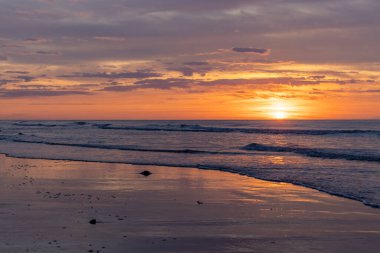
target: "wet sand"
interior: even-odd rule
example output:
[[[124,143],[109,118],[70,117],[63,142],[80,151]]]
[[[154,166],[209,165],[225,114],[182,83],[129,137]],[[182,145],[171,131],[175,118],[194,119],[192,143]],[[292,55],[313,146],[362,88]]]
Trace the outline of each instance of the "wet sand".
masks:
[[[309,189],[284,183],[273,183],[224,172],[193,169],[117,164],[58,161],[10,158],[0,154],[0,252],[155,252],[364,252],[369,253],[378,251],[380,247],[380,210],[371,208],[354,201],[333,196]],[[138,173],[147,170],[154,174],[146,177]],[[96,219],[96,224],[89,224],[91,219]]]

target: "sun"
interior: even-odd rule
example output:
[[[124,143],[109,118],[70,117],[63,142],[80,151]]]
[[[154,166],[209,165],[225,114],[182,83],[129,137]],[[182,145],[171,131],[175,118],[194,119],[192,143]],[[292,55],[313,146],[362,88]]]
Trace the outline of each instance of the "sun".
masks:
[[[262,112],[266,119],[278,120],[282,120],[293,119],[295,115],[295,114],[299,109],[297,105],[292,101],[283,100],[277,99],[271,99],[268,101],[263,101],[265,104],[259,108]]]
[[[285,112],[281,111],[277,111],[273,113],[273,118],[276,119],[283,119],[287,118],[287,114]]]

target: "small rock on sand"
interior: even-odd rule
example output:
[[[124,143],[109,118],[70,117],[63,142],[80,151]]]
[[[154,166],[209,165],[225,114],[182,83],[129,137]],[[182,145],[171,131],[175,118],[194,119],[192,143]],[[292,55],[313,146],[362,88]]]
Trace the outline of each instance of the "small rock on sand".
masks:
[[[152,173],[151,172],[146,170],[146,171],[141,172],[140,174],[146,176],[146,177],[151,175]]]

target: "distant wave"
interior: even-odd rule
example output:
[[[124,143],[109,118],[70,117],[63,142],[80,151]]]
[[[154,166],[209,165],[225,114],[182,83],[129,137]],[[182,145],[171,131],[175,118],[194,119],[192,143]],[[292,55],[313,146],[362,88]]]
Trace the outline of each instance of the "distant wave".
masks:
[[[21,143],[42,144],[46,145],[59,146],[69,146],[74,147],[93,148],[99,149],[116,150],[129,151],[150,152],[167,153],[190,154],[204,154],[225,155],[245,155],[248,153],[238,152],[232,152],[210,151],[201,150],[187,149],[156,149],[136,147],[123,145],[112,145],[90,144],[66,143],[51,142],[34,140],[11,139],[2,137],[0,137],[0,140],[4,140]]]
[[[276,146],[265,145],[256,143],[252,143],[242,148],[244,150],[260,151],[275,152],[288,152],[307,156],[311,157],[315,157],[329,159],[337,159],[352,160],[361,161],[376,162],[380,162],[380,156],[369,155],[351,154],[344,153],[334,152],[334,150],[328,149],[324,150],[320,149],[304,148],[300,147]]]
[[[262,128],[239,128],[217,127],[209,127],[198,125],[190,125],[186,124],[174,125],[161,125],[133,126],[115,126],[111,124],[94,124],[94,126],[103,129],[113,130],[140,131],[156,131],[179,132],[199,132],[222,133],[231,133],[235,132],[239,133],[256,134],[275,134],[277,135],[282,134],[305,135],[322,135],[345,134],[380,134],[380,131],[372,130],[334,130],[312,129],[284,129]]]
[[[15,123],[12,125],[23,127],[45,127],[49,128],[58,127],[64,127],[75,126],[79,127],[84,126],[90,126],[106,130],[114,130],[137,131],[145,131],[184,132],[194,132],[217,133],[234,133],[257,134],[290,135],[324,135],[347,134],[375,134],[380,136],[380,131],[376,130],[341,129],[292,129],[270,128],[250,128],[228,127],[217,127],[205,126],[194,124],[178,124],[156,125],[128,126],[118,126],[110,123],[98,124],[92,124],[89,122],[77,121],[79,122],[73,122],[69,124],[52,124],[44,123],[22,122]]]
[[[57,126],[61,127],[66,125],[51,124],[37,123],[28,123],[20,122],[18,123],[17,123],[12,124],[16,126],[29,127],[50,127],[48,128],[53,127],[59,127]]]
[[[80,126],[88,125],[90,123],[82,121],[76,121],[78,122],[73,122],[66,124],[54,124],[42,123],[24,122],[19,122],[13,123],[14,126],[29,127],[45,127],[49,128],[58,127],[67,127],[71,125],[75,125]]]

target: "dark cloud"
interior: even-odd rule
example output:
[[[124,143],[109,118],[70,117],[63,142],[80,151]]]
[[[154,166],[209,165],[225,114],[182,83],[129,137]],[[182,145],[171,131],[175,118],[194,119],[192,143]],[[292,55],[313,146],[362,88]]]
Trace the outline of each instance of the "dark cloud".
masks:
[[[113,42],[111,41],[116,42],[125,41],[126,39],[127,38],[120,37],[104,36],[95,36],[94,39],[99,40],[109,41]]]
[[[18,87],[17,88],[21,90],[25,89],[32,90],[53,90],[57,87],[53,85],[36,84],[20,84],[16,86]],[[63,89],[65,90],[64,87]]]
[[[3,85],[10,83],[15,81],[16,80],[6,79],[0,79],[0,86]]]
[[[135,90],[139,88],[139,87],[133,85],[129,86],[113,85],[111,86],[109,86],[102,89],[101,91],[119,92],[125,92]]]
[[[37,44],[44,43],[48,42],[48,40],[43,38],[28,38],[24,40],[23,41],[23,42],[28,43]]]
[[[253,53],[262,55],[266,55],[269,54],[270,50],[269,49],[265,49],[249,47],[234,47],[236,48],[232,48],[232,51],[240,53]]]
[[[0,97],[7,98],[11,98],[32,97],[48,97],[55,96],[74,95],[89,95],[90,93],[82,91],[59,90],[38,90],[20,89],[14,90],[0,89]]]
[[[7,61],[8,59],[8,57],[3,55],[0,55],[0,61]]]
[[[99,78],[120,79],[125,79],[129,78],[134,79],[134,78],[139,79],[143,78],[160,77],[162,76],[162,74],[149,71],[141,70],[143,71],[123,72],[117,73],[113,72],[107,73],[109,72],[88,73],[83,73],[85,72],[80,73],[76,73],[69,75],[64,75],[58,77],[73,78]]]
[[[324,75],[315,75],[313,76],[309,76],[310,79],[313,79],[318,80],[326,78],[326,76]]]
[[[174,88],[187,88],[191,87],[191,85],[199,83],[199,81],[191,80],[193,79],[177,78],[169,78],[165,79],[148,79],[135,82],[133,85],[124,86],[120,85],[114,85],[103,88],[102,91],[108,91],[121,92],[130,91],[138,89],[155,89],[168,90]]]
[[[35,78],[36,77],[25,75],[19,75],[21,76],[17,76],[17,78],[23,80],[25,82],[29,82],[34,80]]]
[[[380,90],[378,89],[374,89],[370,90],[366,90],[360,92],[369,93],[380,93]]]
[[[61,54],[59,52],[51,51],[37,51],[34,53],[41,55],[51,55],[56,56]]]
[[[208,62],[200,61],[192,61],[190,62],[186,62],[182,63],[185,65],[192,66],[206,66],[210,64]]]
[[[27,74],[30,72],[26,71],[5,71],[5,73],[12,74]]]
[[[188,67],[180,67],[176,68],[168,68],[168,70],[180,72],[183,76],[187,76],[189,77],[194,75],[194,73],[198,72],[192,68]]]
[[[268,73],[283,74],[288,74],[305,75],[310,74],[312,75],[308,77],[311,79],[323,79],[327,77],[328,76],[335,76],[341,78],[347,79],[353,77],[351,76],[359,74],[359,72],[353,71],[344,71],[324,70],[310,70],[310,71],[291,69],[256,69],[259,71]]]
[[[236,85],[283,85],[296,86],[313,85],[317,85],[321,83],[321,81],[312,80],[308,80],[304,78],[288,77],[281,77],[277,78],[262,78],[240,79],[222,79],[210,81],[206,81],[202,82],[202,84],[211,86]]]
[[[136,85],[140,88],[150,88],[161,89],[182,88],[187,88],[194,84],[198,84],[201,82],[196,80],[183,78],[170,78],[166,79],[151,79],[143,80],[135,82],[135,86]]]
[[[79,84],[75,86],[79,87],[88,88],[92,88],[99,87],[99,84]]]
[[[172,71],[176,71],[182,74],[182,76],[189,77],[193,76],[195,74],[199,74],[204,77],[207,73],[213,69],[214,68],[208,64],[210,63],[203,61],[191,61],[189,62],[183,62],[183,66],[174,67],[170,67],[166,70]],[[172,65],[176,63],[174,63],[167,63],[167,65]]]
[[[371,93],[375,94],[380,93],[380,89],[361,89],[363,90],[355,89],[336,89],[332,90],[327,90],[323,92],[321,92],[321,94],[325,94],[327,95],[333,93],[345,93],[362,94],[371,94]],[[317,93],[320,91],[315,91],[312,93]]]
[[[294,86],[317,85],[329,81],[309,80],[302,78],[281,77],[279,78],[262,78],[240,79],[219,79],[210,81],[198,79],[182,78],[153,79],[141,80],[127,86],[119,85],[114,85],[106,87],[101,90],[106,91],[112,91],[119,92],[130,91],[138,89],[153,89],[168,90],[174,88],[186,89],[190,89],[196,87],[202,87],[206,88],[210,87],[227,86],[247,86],[247,88],[251,86],[256,86],[256,88],[264,88],[268,85],[281,85]]]
[[[188,12],[199,11],[197,12],[210,11],[219,11],[231,9],[251,4],[253,0],[233,0],[235,1],[227,0],[210,0],[206,1],[202,0],[194,0],[190,1],[184,0],[128,0],[127,2],[132,6],[145,6],[147,11],[153,10],[156,11],[169,11]]]

